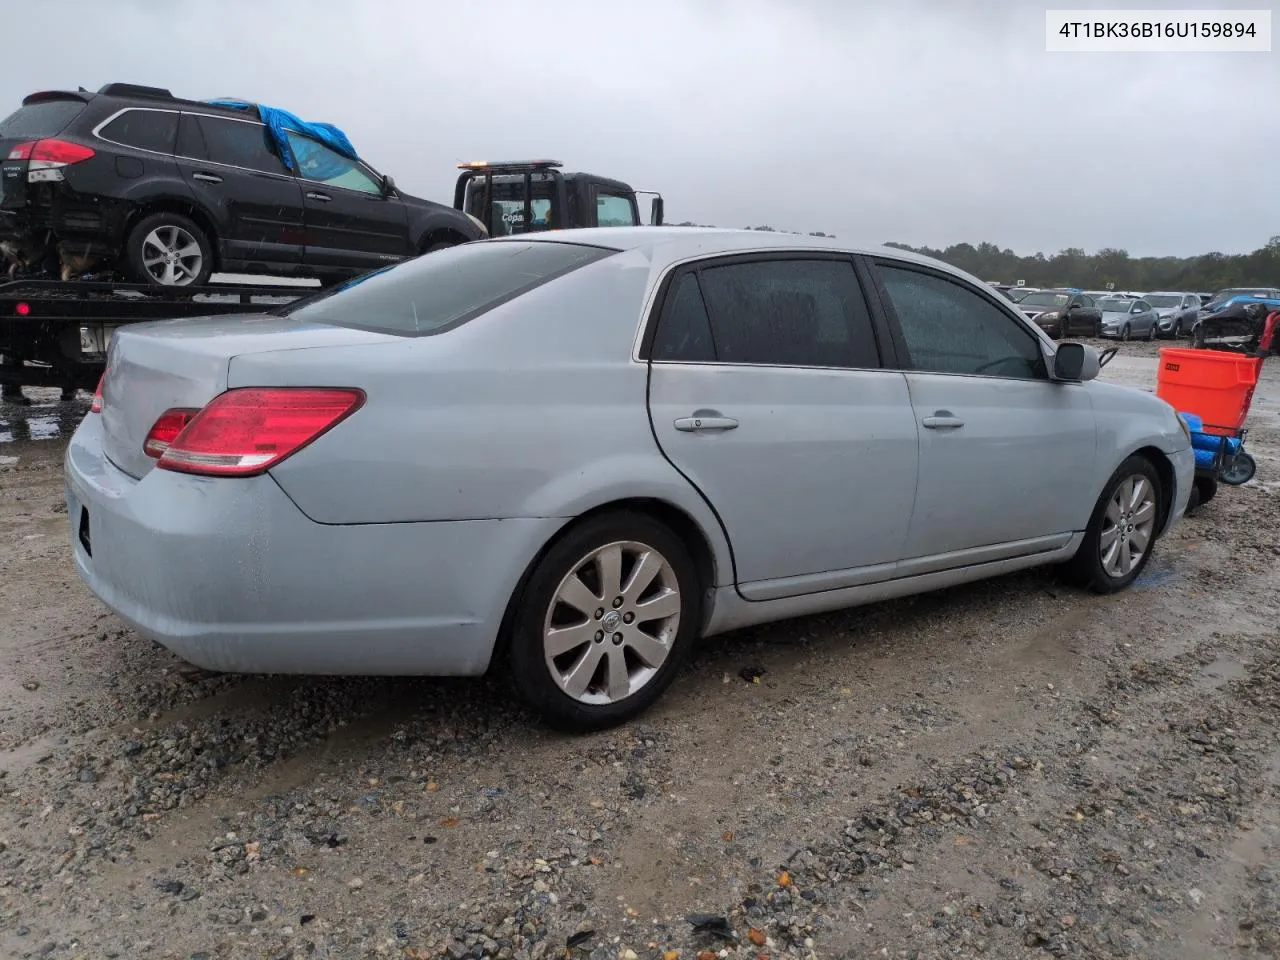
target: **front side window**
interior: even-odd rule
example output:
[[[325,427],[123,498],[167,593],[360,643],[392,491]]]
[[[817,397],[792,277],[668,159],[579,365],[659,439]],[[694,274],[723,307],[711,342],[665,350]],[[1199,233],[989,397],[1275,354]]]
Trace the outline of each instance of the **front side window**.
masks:
[[[182,114],[177,151],[183,157],[268,173],[288,175],[288,171],[276,152],[266,127],[258,123],[204,115]]]
[[[406,336],[420,336],[449,330],[563,275],[616,253],[611,249],[566,243],[506,241],[458,245],[356,278],[295,305],[286,306],[279,312],[306,321]]]
[[[178,114],[174,112],[138,109],[131,109],[125,111],[101,129],[100,135],[103,139],[139,149],[166,154],[173,154],[178,125]]]
[[[878,368],[880,364],[873,326],[852,261],[840,259],[790,259],[758,260],[702,268],[697,271],[701,291],[709,316],[717,361],[724,363],[857,368]]]
[[[362,166],[359,162],[345,157],[322,144],[292,131],[287,131],[286,136],[297,164],[298,176],[304,179],[358,192],[381,195],[381,185]]]
[[[1047,378],[1047,367],[1038,340],[1012,317],[981,296],[954,281],[920,271],[881,264],[878,268],[882,281],[900,325],[913,369],[926,372],[1031,379]]]
[[[618,226],[633,226],[637,224],[631,198],[617,195],[605,194],[598,194],[596,199],[597,211],[597,225],[601,227]]]

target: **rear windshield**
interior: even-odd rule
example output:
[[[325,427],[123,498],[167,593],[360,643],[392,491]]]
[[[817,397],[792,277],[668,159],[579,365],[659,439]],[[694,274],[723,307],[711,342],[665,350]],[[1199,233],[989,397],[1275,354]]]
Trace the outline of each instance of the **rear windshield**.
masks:
[[[408,336],[418,336],[443,332],[550,281],[617,252],[612,249],[559,242],[483,241],[458,245],[353,279],[333,289],[285,308],[279,312],[307,321]]]
[[[0,125],[0,138],[4,139],[53,137],[61,133],[72,120],[87,106],[83,101],[70,99],[39,102],[23,107],[8,116]]]

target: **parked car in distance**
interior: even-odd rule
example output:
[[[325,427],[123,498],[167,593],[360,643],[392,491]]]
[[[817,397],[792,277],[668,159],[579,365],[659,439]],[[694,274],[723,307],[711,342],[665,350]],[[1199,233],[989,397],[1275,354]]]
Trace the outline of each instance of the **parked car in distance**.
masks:
[[[1173,292],[1154,292],[1146,294],[1143,298],[1158,314],[1158,336],[1178,339],[1189,333],[1196,319],[1201,305],[1199,296],[1191,292]]]
[[[1158,328],[1158,315],[1146,300],[1123,297],[1106,298],[1099,302],[1101,313],[1101,336],[1127,341],[1133,338],[1152,340],[1156,339]]]
[[[663,693],[699,636],[939,588],[1043,564],[1064,564],[1067,576],[1104,594],[1130,586],[1188,502],[1195,468],[1188,429],[1168,404],[1145,391],[1098,381],[1099,355],[1084,343],[1054,343],[980,280],[937,261],[892,248],[856,249],[826,238],[691,228],[635,227],[536,233],[465,244],[375,272],[267,315],[135,324],[118,331],[100,390],[65,454],[70,541],[79,575],[124,620],[196,665],[231,672],[478,675],[503,662],[520,694],[546,721],[582,730],[630,719]]]
[[[1100,336],[1102,317],[1093,300],[1081,291],[1070,288],[1055,290],[1041,290],[1031,293],[1018,302],[1018,308],[1039,327],[1055,339],[1061,339],[1076,335],[1094,337]]]
[[[138,282],[166,286],[203,285],[213,271],[340,279],[485,235],[483,226],[463,211],[406,194],[366,162],[349,159],[317,141],[289,131],[287,136],[297,172],[291,172],[256,112],[177,98],[164,89],[114,83],[92,92],[47,91],[27,96],[18,110],[0,123],[0,238],[31,245],[50,235],[65,268],[118,267]]]

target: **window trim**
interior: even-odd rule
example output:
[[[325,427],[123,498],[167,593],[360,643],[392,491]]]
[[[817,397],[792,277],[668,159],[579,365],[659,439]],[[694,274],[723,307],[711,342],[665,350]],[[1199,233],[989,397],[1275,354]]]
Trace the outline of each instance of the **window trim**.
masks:
[[[985,380],[1054,383],[1050,373],[1050,357],[1046,352],[1047,335],[1034,326],[1029,319],[999,303],[995,297],[965,279],[928,265],[877,254],[865,257],[879,300],[898,352],[897,371],[908,373],[977,378]],[[884,285],[880,267],[885,267],[918,273],[951,283],[979,297],[1005,316],[1029,337],[1039,352],[1045,375],[1037,377],[1016,377],[977,373],[962,373],[928,370],[917,367],[905,340],[900,320]]]
[[[347,193],[375,199],[388,199],[386,194],[381,193],[381,175],[362,160],[358,159],[351,161],[366,173],[374,183],[375,192],[371,193],[366,191],[356,190],[326,181],[306,177],[301,175],[301,167],[299,163],[299,172],[291,175],[296,179],[302,182],[319,184],[327,188],[342,190]],[[285,130],[286,140],[290,135],[294,135],[311,140],[297,131]],[[328,146],[317,141],[311,141],[324,148],[340,156]],[[292,141],[290,141],[290,150],[293,150]],[[295,153],[294,160],[298,160]]]
[[[172,158],[176,156],[176,149],[181,121],[181,110],[152,107],[125,107],[113,113],[91,129],[91,136],[103,142],[129,149],[154,155]],[[157,151],[117,141],[103,135],[102,131],[111,123],[128,112],[146,112],[174,114],[178,116],[178,123],[175,132],[173,149],[167,152]]]
[[[666,267],[654,294],[642,315],[643,321],[633,349],[632,360],[646,365],[689,366],[822,371],[884,371],[892,368],[886,363],[885,332],[877,318],[877,312],[865,280],[859,270],[855,254],[825,248],[805,249],[787,248],[779,250],[703,254],[681,260]],[[782,260],[814,260],[841,261],[850,265],[866,306],[872,330],[879,365],[872,367],[850,366],[821,366],[790,364],[768,364],[731,361],[652,360],[653,345],[660,322],[668,304],[676,281],[686,273],[743,263]],[[708,315],[714,342],[714,324]]]
[[[177,152],[177,143],[180,139],[180,135],[175,141],[175,150],[172,155],[174,159],[192,163],[207,164],[228,169],[238,170],[256,175],[296,181],[298,177],[286,169],[281,173],[270,171],[263,171],[248,167],[192,157]],[[231,122],[251,124],[265,130],[267,126],[259,121],[237,117],[192,111],[183,110],[178,112],[182,115],[223,120]]]

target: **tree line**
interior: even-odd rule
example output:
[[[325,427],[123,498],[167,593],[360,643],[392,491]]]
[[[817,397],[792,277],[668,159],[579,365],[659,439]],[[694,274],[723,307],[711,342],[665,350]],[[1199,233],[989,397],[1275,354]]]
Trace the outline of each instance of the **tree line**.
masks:
[[[961,243],[938,249],[890,241],[885,246],[930,256],[990,281],[1014,283],[1021,279],[1027,286],[1044,287],[1074,286],[1089,289],[1106,289],[1109,283],[1117,289],[1144,290],[1182,290],[1212,292],[1225,287],[1253,286],[1280,287],[1280,234],[1261,247],[1245,255],[1211,252],[1191,257],[1131,257],[1125,249],[1104,248],[1091,255],[1081,248],[1067,248],[1047,257],[1042,251],[1026,257],[987,241],[976,245]],[[787,231],[768,226],[754,226],[745,229],[798,234],[802,231]],[[810,236],[835,238],[834,234],[814,230]],[[712,226],[685,221],[677,226]]]
[[[1207,253],[1191,257],[1132,257],[1123,249],[1105,248],[1091,255],[1079,248],[1067,248],[1049,257],[1041,253],[1023,257],[990,243],[952,245],[942,250],[891,242],[885,245],[936,258],[990,281],[1012,283],[1022,279],[1027,286],[1046,287],[1074,286],[1089,289],[1104,289],[1109,282],[1117,289],[1212,291],[1226,287],[1249,286],[1280,287],[1280,234],[1259,249],[1247,254]]]

